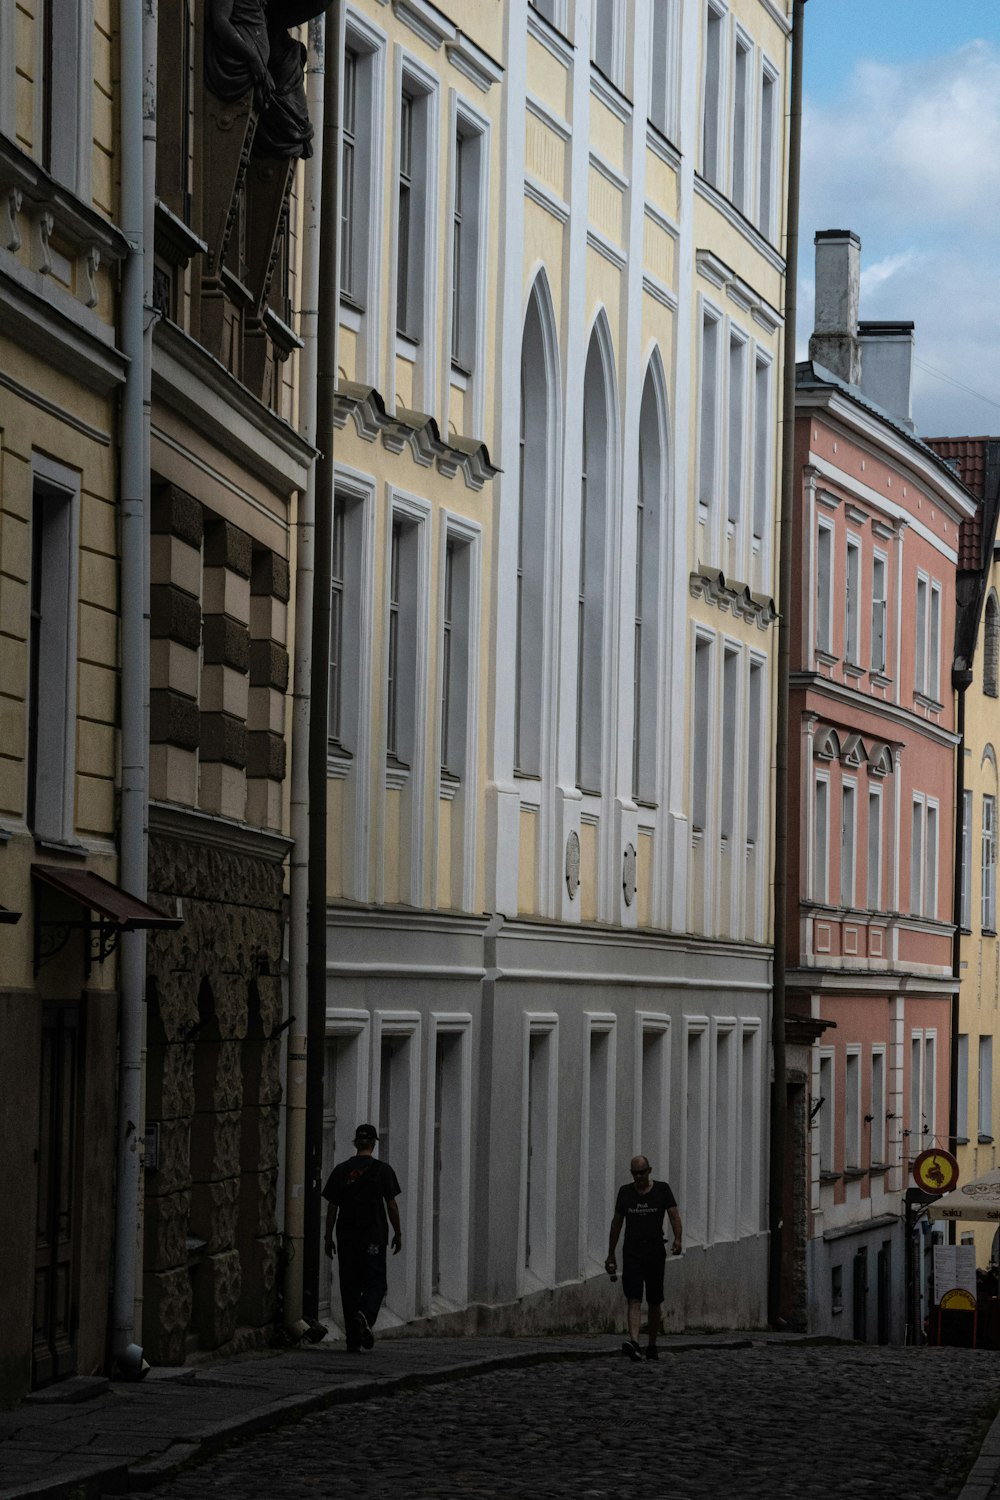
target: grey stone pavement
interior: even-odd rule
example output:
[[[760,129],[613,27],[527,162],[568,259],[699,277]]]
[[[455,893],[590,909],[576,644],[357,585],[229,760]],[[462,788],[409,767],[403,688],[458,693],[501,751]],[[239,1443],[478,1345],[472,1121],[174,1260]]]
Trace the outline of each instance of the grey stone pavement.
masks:
[[[303,1500],[342,1494],[374,1500],[433,1500],[439,1497],[605,1500],[669,1495],[676,1500],[774,1496],[1000,1499],[1000,1354],[965,1349],[892,1349],[752,1333],[673,1336],[662,1342],[660,1361],[634,1364],[622,1358],[614,1336],[550,1338],[379,1339],[373,1351],[351,1356],[336,1344],[222,1360],[177,1372],[155,1372],[140,1384],[117,1383],[78,1403],[32,1401],[0,1416],[0,1500],[39,1495],[81,1500],[146,1493],[161,1500]]]

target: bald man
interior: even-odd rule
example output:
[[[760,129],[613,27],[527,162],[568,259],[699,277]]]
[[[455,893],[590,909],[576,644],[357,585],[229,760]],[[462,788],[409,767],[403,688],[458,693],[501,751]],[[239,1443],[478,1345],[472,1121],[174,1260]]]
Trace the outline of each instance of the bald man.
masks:
[[[633,1158],[630,1167],[632,1181],[619,1189],[609,1233],[609,1249],[605,1268],[613,1278],[617,1273],[616,1249],[623,1225],[625,1229],[623,1252],[622,1285],[627,1302],[628,1337],[622,1344],[623,1356],[638,1362],[644,1357],[639,1341],[642,1302],[645,1294],[648,1310],[648,1340],[645,1357],[652,1360],[658,1359],[657,1337],[662,1328],[662,1311],[666,1249],[663,1227],[664,1216],[668,1216],[673,1235],[672,1254],[679,1255],[682,1249],[682,1223],[669,1183],[654,1181],[649,1159],[641,1155]]]

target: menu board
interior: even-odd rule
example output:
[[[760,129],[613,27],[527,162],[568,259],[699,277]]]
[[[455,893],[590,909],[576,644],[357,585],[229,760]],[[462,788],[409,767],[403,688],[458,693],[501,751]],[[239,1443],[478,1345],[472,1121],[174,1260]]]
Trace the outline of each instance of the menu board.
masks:
[[[968,1292],[975,1301],[977,1294],[975,1246],[970,1245],[934,1245],[933,1253],[934,1302],[938,1304],[947,1292],[957,1288]]]

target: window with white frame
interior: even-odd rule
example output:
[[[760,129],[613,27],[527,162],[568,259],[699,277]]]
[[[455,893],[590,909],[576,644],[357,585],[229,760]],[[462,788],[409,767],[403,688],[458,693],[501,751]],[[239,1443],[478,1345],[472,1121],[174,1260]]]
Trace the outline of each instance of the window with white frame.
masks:
[[[550,427],[553,393],[550,389],[542,319],[543,307],[537,287],[529,298],[522,342],[520,374],[520,423],[514,701],[514,768],[520,776],[539,776],[541,768],[541,742],[545,576],[548,497],[550,477]]]
[[[996,860],[996,798],[991,795],[983,795],[982,815],[981,856],[981,919],[982,931],[993,934],[996,930],[996,901],[995,882]]]
[[[39,60],[38,80],[41,87],[41,161],[46,170],[85,200],[89,197],[91,137],[90,123],[93,70],[91,38],[93,23],[87,7],[75,2],[56,5],[50,0],[41,9],[42,54]]]
[[[915,915],[922,914],[924,907],[923,882],[924,878],[925,800],[921,795],[915,794],[912,801],[911,824],[910,912]]]
[[[372,1092],[374,1108],[373,1116],[379,1136],[379,1156],[392,1161],[404,1182],[416,1180],[420,1153],[419,1109],[420,1045],[419,1019],[409,1014],[382,1013],[374,1046]],[[403,1221],[403,1253],[398,1257],[390,1257],[388,1304],[390,1310],[403,1319],[412,1318],[415,1311],[414,1258],[417,1238],[416,1195],[412,1194],[400,1204]]]
[[[591,60],[603,72],[605,76],[620,88],[624,82],[624,17],[619,0],[591,0]]]
[[[965,1142],[969,1138],[969,1037],[967,1033],[960,1033],[957,1037],[956,1080],[956,1129],[959,1142]]]
[[[657,1177],[666,1177],[668,1168],[667,1153],[667,1133],[669,1114],[669,1019],[665,1016],[639,1016],[641,1056],[639,1061],[640,1079],[639,1122],[638,1134],[633,1144],[635,1153],[647,1155]]]
[[[721,319],[714,310],[705,305],[703,309],[701,347],[699,419],[699,503],[704,513],[711,514],[714,510],[718,492],[719,472],[718,434],[720,410],[720,359]]]
[[[335,491],[332,520],[331,569],[331,602],[329,666],[328,738],[338,745],[341,741],[344,604],[345,572],[345,541],[346,497]]]
[[[692,769],[692,801],[691,805],[692,827],[694,832],[703,832],[707,826],[708,812],[708,776],[711,730],[712,704],[713,643],[711,638],[699,635],[695,639],[694,668],[694,731],[691,741]]]
[[[705,1244],[708,1236],[709,1118],[708,1108],[710,1084],[707,1022],[702,1019],[697,1021],[688,1020],[685,1065],[685,1119],[684,1224],[686,1237],[692,1244]]]
[[[922,1101],[923,1057],[923,1038],[921,1032],[912,1032],[910,1044],[909,1095],[909,1108],[907,1124],[907,1148],[906,1155],[912,1160],[922,1149],[923,1124]]]
[[[338,475],[335,481],[333,516],[328,728],[331,752],[349,757],[358,752],[359,702],[364,685],[362,659],[362,615],[366,593],[365,534],[365,493]]]
[[[866,903],[869,910],[876,911],[882,909],[882,798],[881,789],[870,786],[868,794],[867,878],[867,892]]]
[[[398,103],[397,157],[396,320],[397,332],[413,343],[419,343],[427,335],[433,282],[428,245],[432,219],[430,207],[430,179],[432,159],[433,117],[436,100],[427,85],[412,72],[404,68]]]
[[[613,1190],[615,1100],[615,1038],[613,1021],[602,1018],[589,1019],[589,1063],[587,1079],[586,1160],[586,1222],[584,1226],[585,1259],[593,1265],[603,1265],[607,1244],[607,1204]]]
[[[833,588],[833,554],[834,532],[830,526],[820,522],[817,533],[816,604],[816,648],[824,653],[831,654],[833,649],[832,612]]]
[[[714,1242],[732,1239],[735,1234],[737,1192],[736,1165],[737,1120],[736,1115],[736,1033],[733,1025],[719,1022],[716,1030],[714,1056],[714,1116],[712,1133],[710,1177],[712,1186],[711,1221],[710,1232]]]
[[[819,1152],[819,1166],[821,1174],[831,1174],[835,1169],[835,1137],[834,1056],[833,1051],[825,1051],[820,1053],[819,1068],[819,1097],[814,1107],[818,1116]]]
[[[755,355],[754,372],[753,536],[756,543],[764,538],[770,499],[772,469],[771,426],[771,362],[758,351]]]
[[[848,537],[846,548],[845,646],[844,652],[846,661],[857,664],[860,658],[859,635],[860,601],[861,552],[860,539]]]
[[[935,1133],[937,1094],[936,1063],[936,1033],[926,1031],[924,1035],[923,1060],[922,1093],[923,1127],[922,1146],[930,1146],[933,1142]]]
[[[761,75],[760,94],[759,155],[757,217],[757,228],[773,244],[777,233],[777,198],[776,187],[778,76],[768,62],[763,63]]]
[[[938,839],[939,815],[937,803],[928,799],[925,808],[925,837],[924,860],[923,899],[922,911],[925,916],[936,919],[938,915]]]
[[[651,11],[649,120],[667,137],[674,138],[677,131],[678,70],[680,15],[680,0],[657,0]]]
[[[840,891],[840,904],[845,907],[853,907],[855,899],[856,835],[856,784],[845,779],[842,785],[841,812]]]
[[[61,841],[74,837],[76,744],[78,560],[80,495],[79,474],[35,453],[32,463],[30,614],[28,652],[26,822],[38,837]]]
[[[829,778],[825,775],[817,775],[814,786],[814,805],[812,895],[816,902],[826,903],[828,894],[829,791]]]
[[[858,1170],[862,1159],[862,1148],[861,1125],[862,1119],[861,1096],[861,1064],[860,1049],[852,1046],[847,1049],[845,1060],[845,1088],[844,1109],[845,1131],[845,1168]]]
[[[728,843],[734,838],[737,807],[737,757],[735,752],[738,732],[740,657],[739,650],[727,645],[724,650],[723,665],[722,743],[720,813],[720,835]]]
[[[750,152],[752,125],[751,80],[753,60],[753,44],[747,35],[737,28],[734,33],[733,62],[733,107],[731,121],[731,201],[740,212],[748,215],[750,210]]]
[[[372,211],[382,188],[382,139],[379,126],[383,110],[384,39],[352,13],[346,19],[343,91],[340,282],[342,299],[354,310],[364,313],[377,294],[372,263],[378,252],[378,222]]]
[[[523,1244],[524,1270],[545,1284],[550,1284],[554,1273],[555,1231],[554,1166],[556,1158],[557,1098],[558,1064],[556,1018],[530,1017],[527,1030],[523,1101],[524,1119],[522,1162]]]
[[[478,363],[480,286],[483,212],[482,191],[485,139],[482,129],[460,110],[457,117],[453,174],[452,227],[451,354],[452,368],[467,376],[475,371]]]
[[[355,230],[357,217],[355,181],[358,115],[357,85],[358,81],[358,52],[348,45],[345,49],[342,80],[343,117],[342,122],[342,164],[340,188],[341,198],[340,287],[342,295],[350,301],[354,300],[355,261],[356,257]]]
[[[739,1095],[740,1147],[738,1175],[739,1233],[744,1235],[757,1232],[760,1221],[760,1180],[761,1116],[760,1107],[761,1091],[759,1074],[761,1029],[757,1021],[741,1022]]]
[[[741,517],[744,480],[744,448],[746,408],[747,339],[731,326],[729,346],[728,403],[728,519],[731,527],[737,527]]]
[[[884,555],[875,552],[873,557],[872,574],[871,671],[880,673],[884,671],[886,662],[886,625],[887,621],[886,600],[886,587],[887,563]]]
[[[749,688],[747,743],[747,795],[746,836],[748,845],[757,843],[761,836],[762,779],[764,758],[764,663],[753,658],[750,663],[748,684]]]
[[[441,630],[440,692],[441,711],[440,730],[440,761],[442,778],[461,783],[465,780],[468,729],[470,676],[473,669],[471,658],[471,615],[473,548],[468,538],[448,534],[445,545]]]
[[[972,889],[972,845],[973,793],[967,789],[963,789],[961,844],[961,902],[960,921],[963,929],[971,931]]]
[[[977,1132],[980,1142],[993,1140],[992,1092],[993,1062],[993,1038],[991,1034],[983,1034],[979,1039],[978,1080],[978,1109]]]
[[[612,455],[608,383],[596,330],[590,343],[584,378],[584,412],[581,478],[578,604],[577,715],[577,785],[584,791],[600,793],[602,778],[606,537],[614,470]]]
[[[633,754],[632,781],[633,797],[651,804],[658,800],[656,781],[656,731],[658,684],[658,644],[660,609],[660,557],[664,491],[668,475],[663,438],[662,415],[652,370],[647,374],[640,414],[638,481],[636,503],[636,548],[633,681]]]
[[[914,683],[915,691],[936,701],[940,692],[941,604],[941,588],[938,583],[923,576],[918,576],[916,588],[915,635],[915,670]]]
[[[410,517],[395,513],[391,526],[387,608],[386,687],[386,753],[389,763],[403,769],[411,768],[416,750],[417,714],[416,686],[418,641],[420,525]]]
[[[433,1129],[429,1177],[431,1189],[431,1238],[430,1295],[443,1297],[453,1304],[463,1305],[468,1291],[468,1206],[470,1105],[469,1056],[470,1020],[467,1016],[436,1018],[433,1057]]]
[[[870,1144],[870,1161],[873,1166],[885,1162],[886,1144],[886,1054],[884,1047],[873,1047],[871,1062]]]
[[[562,28],[564,19],[563,14],[564,0],[530,0],[531,7],[547,18],[554,26]]]
[[[701,165],[702,174],[711,184],[721,185],[723,168],[723,134],[722,130],[724,91],[726,13],[724,7],[715,0],[707,0],[704,42],[702,160]]]

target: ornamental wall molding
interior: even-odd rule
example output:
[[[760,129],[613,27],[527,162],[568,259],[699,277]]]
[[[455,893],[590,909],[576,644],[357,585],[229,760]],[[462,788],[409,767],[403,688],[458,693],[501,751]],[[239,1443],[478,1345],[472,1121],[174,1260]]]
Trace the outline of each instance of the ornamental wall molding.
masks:
[[[469,489],[480,490],[486,482],[501,471],[492,463],[484,443],[455,436],[445,442],[434,416],[400,406],[390,415],[377,388],[342,380],[338,386],[335,400],[334,423],[339,428],[344,428],[349,417],[353,418],[358,435],[365,441],[374,442],[380,438],[387,451],[399,454],[408,446],[416,463],[427,468],[435,466],[444,477],[453,478],[460,470]]]
[[[743,581],[727,579],[721,571],[699,571],[691,572],[689,579],[689,592],[694,599],[701,599],[747,622],[755,622],[760,629],[767,629],[777,618],[777,610],[773,597],[753,592]]]

